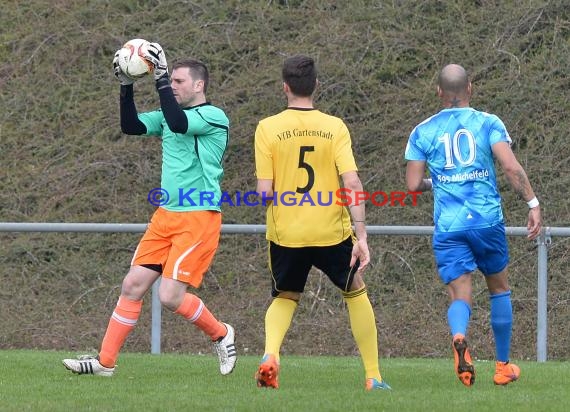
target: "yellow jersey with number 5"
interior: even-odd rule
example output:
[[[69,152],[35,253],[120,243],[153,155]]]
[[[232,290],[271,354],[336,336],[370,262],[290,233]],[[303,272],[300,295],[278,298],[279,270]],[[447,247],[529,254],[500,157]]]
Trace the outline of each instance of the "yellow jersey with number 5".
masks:
[[[273,196],[269,199],[263,194],[259,194],[260,204],[267,204],[267,239],[282,246],[291,247],[318,246],[328,246],[340,243],[352,234],[349,212],[338,197],[337,192],[340,188],[340,175],[346,172],[357,170],[352,150],[350,134],[346,125],[340,118],[323,113],[316,109],[289,108],[280,113],[260,121],[255,131],[255,158],[257,179],[273,179]]]

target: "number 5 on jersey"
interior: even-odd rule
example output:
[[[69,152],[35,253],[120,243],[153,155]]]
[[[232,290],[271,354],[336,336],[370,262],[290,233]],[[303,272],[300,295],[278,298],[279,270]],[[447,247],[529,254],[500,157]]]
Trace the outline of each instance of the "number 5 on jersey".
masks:
[[[307,184],[303,187],[297,187],[296,192],[301,194],[309,192],[313,186],[315,181],[315,175],[313,167],[308,163],[306,162],[305,157],[306,152],[314,152],[314,146],[301,146],[299,153],[299,160],[298,167],[306,170],[308,177]]]

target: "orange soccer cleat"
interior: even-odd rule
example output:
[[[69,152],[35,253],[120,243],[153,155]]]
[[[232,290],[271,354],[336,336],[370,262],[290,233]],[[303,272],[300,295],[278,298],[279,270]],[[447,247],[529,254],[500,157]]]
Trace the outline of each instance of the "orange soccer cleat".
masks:
[[[518,379],[520,375],[520,368],[516,365],[508,362],[504,362],[496,361],[496,369],[494,377],[494,381],[495,385],[506,385]]]
[[[266,354],[263,358],[258,370],[255,375],[257,382],[257,387],[269,387],[277,389],[279,386],[278,378],[279,370],[279,364],[276,359],[274,355]]]
[[[453,344],[452,344],[454,355],[454,361],[456,373],[460,381],[466,386],[472,386],[475,381],[475,371],[466,341],[462,335],[457,335],[453,340]]]

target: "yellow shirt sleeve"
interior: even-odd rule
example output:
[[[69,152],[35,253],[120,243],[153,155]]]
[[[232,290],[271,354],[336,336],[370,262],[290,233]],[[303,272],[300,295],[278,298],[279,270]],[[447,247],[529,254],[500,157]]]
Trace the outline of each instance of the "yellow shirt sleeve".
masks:
[[[272,179],[274,178],[272,153],[269,140],[264,131],[261,123],[256,127],[255,138],[255,155],[256,175],[257,179]]]
[[[346,172],[351,171],[358,171],[356,164],[353,154],[350,135],[349,131],[343,121],[341,124],[339,132],[338,137],[335,141],[335,161],[338,170],[338,174],[341,175]]]

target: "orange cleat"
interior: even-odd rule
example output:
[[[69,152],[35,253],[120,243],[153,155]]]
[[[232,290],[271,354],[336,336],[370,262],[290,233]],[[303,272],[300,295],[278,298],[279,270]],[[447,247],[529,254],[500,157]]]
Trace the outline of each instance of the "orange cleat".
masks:
[[[275,356],[270,354],[266,354],[263,358],[258,370],[255,375],[258,387],[269,387],[277,389],[279,387],[278,376],[280,367],[278,362],[276,361]]]
[[[475,381],[475,371],[468,348],[467,342],[461,335],[454,338],[452,346],[454,354],[454,361],[456,373],[460,381],[466,386],[472,386]]]
[[[518,379],[520,375],[520,368],[516,365],[508,362],[504,362],[496,361],[496,369],[494,377],[494,381],[495,385],[506,385]]]

